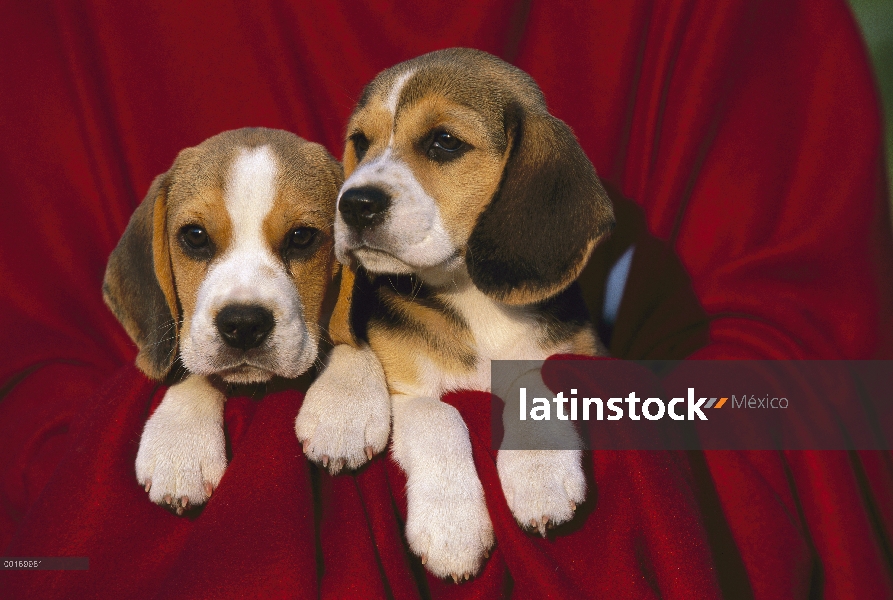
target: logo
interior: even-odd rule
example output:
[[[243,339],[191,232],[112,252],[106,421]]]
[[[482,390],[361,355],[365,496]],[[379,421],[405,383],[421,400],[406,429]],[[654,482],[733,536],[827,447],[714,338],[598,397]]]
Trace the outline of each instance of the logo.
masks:
[[[658,420],[667,417],[673,420],[709,420],[703,410],[723,408],[731,397],[730,405],[734,408],[789,408],[788,398],[768,397],[760,398],[743,395],[739,401],[736,396],[713,398],[701,397],[696,399],[694,388],[688,388],[687,398],[674,398],[667,402],[654,396],[643,400],[633,392],[624,398],[613,397],[604,402],[600,397],[584,398],[577,398],[577,389],[570,389],[570,397],[565,397],[562,391],[550,400],[542,397],[532,398],[528,410],[527,388],[521,387],[519,391],[519,417],[522,422],[529,418],[536,421],[551,420],[553,403],[555,415],[558,420],[584,421],[597,420],[617,421],[627,417],[632,420]]]

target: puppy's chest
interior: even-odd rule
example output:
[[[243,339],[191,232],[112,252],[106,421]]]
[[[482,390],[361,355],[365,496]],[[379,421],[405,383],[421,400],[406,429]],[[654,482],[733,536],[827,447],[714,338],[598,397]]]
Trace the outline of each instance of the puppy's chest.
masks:
[[[411,395],[439,397],[445,391],[461,389],[490,390],[490,361],[495,360],[541,360],[556,352],[565,351],[564,344],[550,341],[544,324],[533,308],[503,305],[491,299],[472,286],[468,285],[460,289],[412,296],[385,289],[381,290],[382,304],[386,311],[402,317],[402,321],[381,319],[377,327],[370,329],[370,341],[383,363],[392,391]]]
[[[471,285],[460,292],[441,294],[446,303],[454,308],[462,317],[466,325],[468,336],[479,360],[487,363],[488,369],[490,360],[532,360],[544,358],[541,340],[543,334],[542,325],[532,310],[525,308],[502,305],[492,300]]]

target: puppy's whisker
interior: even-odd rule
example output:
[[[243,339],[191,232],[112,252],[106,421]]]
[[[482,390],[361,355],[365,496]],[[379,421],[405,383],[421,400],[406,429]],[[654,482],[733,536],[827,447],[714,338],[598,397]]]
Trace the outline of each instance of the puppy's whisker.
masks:
[[[316,334],[321,339],[325,331],[320,324],[316,323],[306,323],[305,325],[311,332]]]
[[[148,344],[144,347],[149,348],[154,347],[161,344],[177,339],[176,336],[171,336],[159,340],[151,344]]]
[[[155,328],[155,331],[160,330],[164,330],[169,329],[172,327],[176,326],[178,322],[175,320],[170,320],[160,325]]]
[[[411,293],[409,301],[414,302],[422,288],[423,284],[420,278],[419,278],[410,275],[412,284]]]
[[[470,262],[473,267],[476,266],[476,263],[474,255],[469,245],[466,248],[467,258]]]
[[[340,92],[343,97],[342,99],[349,101],[349,106],[351,107],[355,106],[359,99],[351,93],[349,89],[342,85],[336,83],[336,89]]]
[[[327,337],[327,331],[319,324],[314,323],[312,324],[307,324],[308,328],[310,328],[315,333],[317,337],[317,341],[321,343],[324,342],[330,343]]]

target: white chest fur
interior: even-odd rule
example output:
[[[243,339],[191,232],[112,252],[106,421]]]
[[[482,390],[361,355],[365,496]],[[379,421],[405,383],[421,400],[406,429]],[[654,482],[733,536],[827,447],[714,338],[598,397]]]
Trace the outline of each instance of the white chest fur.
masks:
[[[461,373],[445,372],[425,356],[415,357],[422,375],[420,389],[406,391],[412,395],[439,398],[444,392],[461,389],[491,391],[491,360],[543,360],[552,354],[566,350],[562,348],[544,348],[540,342],[542,325],[529,308],[506,305],[493,300],[469,282],[464,285],[441,293],[440,297],[453,307],[466,322],[473,338],[477,355],[477,362],[473,370]]]

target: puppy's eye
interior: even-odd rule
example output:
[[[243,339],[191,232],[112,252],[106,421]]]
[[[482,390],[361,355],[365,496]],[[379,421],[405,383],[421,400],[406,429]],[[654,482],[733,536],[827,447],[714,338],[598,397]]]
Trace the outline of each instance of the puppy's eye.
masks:
[[[356,157],[358,162],[362,160],[368,150],[370,143],[367,137],[363,133],[357,132],[349,137],[353,144]]]
[[[283,253],[287,259],[296,258],[306,250],[312,246],[317,239],[320,230],[309,227],[295,227],[286,236],[283,246]]]
[[[197,257],[209,257],[213,250],[210,237],[206,231],[202,226],[194,224],[190,224],[180,228],[180,239],[185,250],[190,254]]]
[[[315,229],[307,227],[299,227],[292,230],[289,235],[288,242],[290,248],[303,249],[309,246],[314,240],[319,231]]]
[[[440,130],[433,133],[427,153],[430,158],[440,162],[444,162],[455,159],[462,155],[470,146],[457,137],[445,131]]]
[[[433,144],[436,147],[449,152],[453,152],[459,149],[463,143],[460,139],[446,132],[440,132],[435,136]]]
[[[187,226],[183,232],[183,239],[188,245],[194,249],[198,249],[204,247],[208,244],[209,239],[205,230],[199,226]]]

